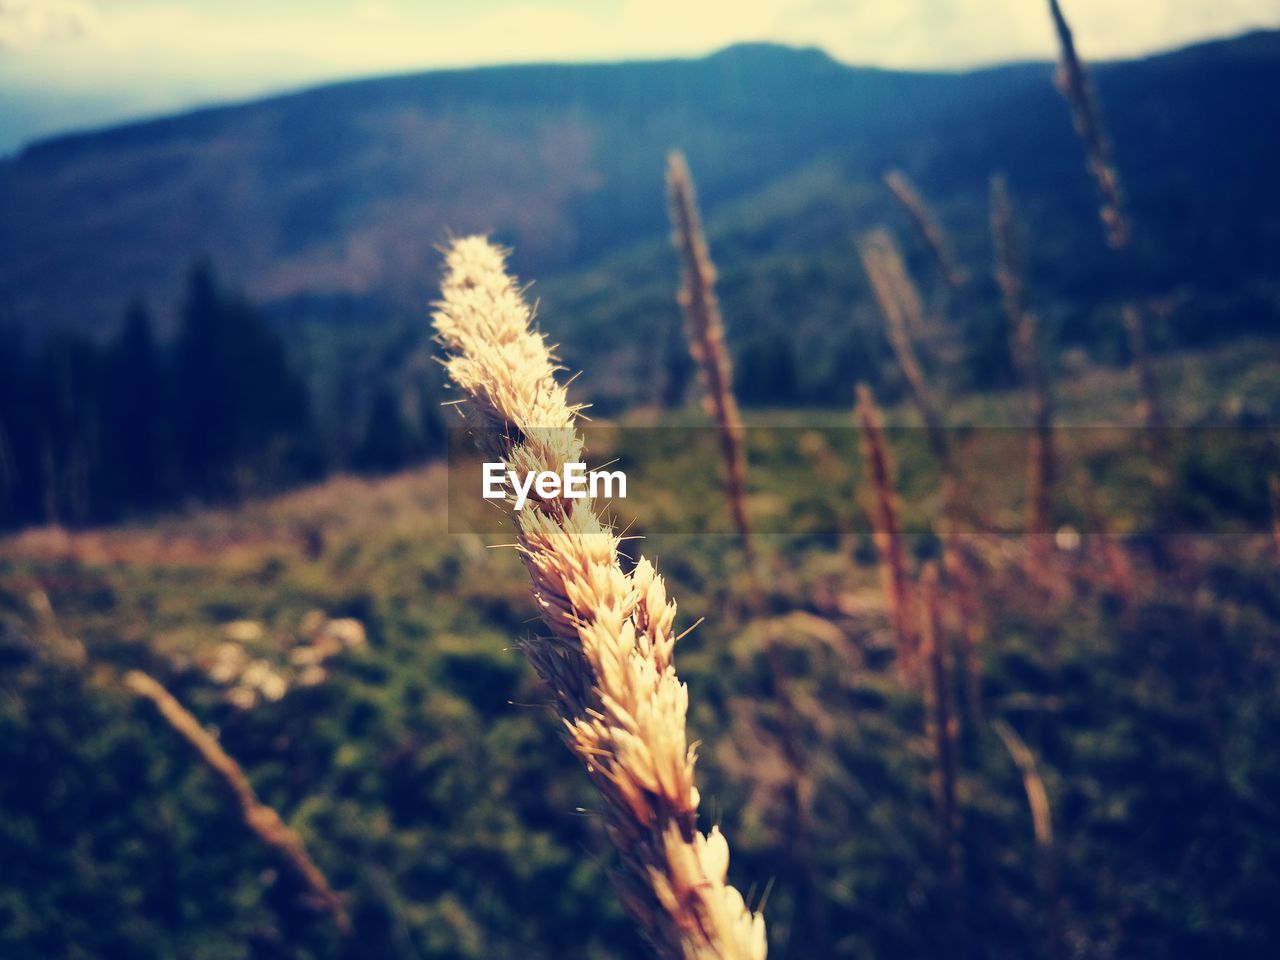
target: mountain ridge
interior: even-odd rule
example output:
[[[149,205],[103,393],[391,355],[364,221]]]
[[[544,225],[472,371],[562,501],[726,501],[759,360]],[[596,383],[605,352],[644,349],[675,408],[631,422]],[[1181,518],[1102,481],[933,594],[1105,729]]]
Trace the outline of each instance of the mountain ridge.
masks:
[[[848,180],[871,184],[885,167],[903,165],[947,211],[960,185],[1006,165],[1031,204],[1054,214],[1079,206],[1091,218],[1089,185],[1047,63],[1030,62],[955,72],[909,72],[843,65],[818,48],[739,44],[702,58],[591,64],[546,64],[408,73],[346,81],[40,141],[0,164],[0,203],[13,213],[0,224],[0,320],[31,330],[111,328],[132,296],[144,296],[164,312],[172,308],[191,260],[208,255],[231,282],[265,304],[319,297],[372,299],[389,311],[418,309],[435,286],[437,244],[448,232],[487,231],[517,250],[512,265],[524,276],[559,278],[666,232],[660,168],[665,150],[678,145],[688,152],[706,209],[742,202],[821,162],[834,163]],[[1189,138],[1166,91],[1180,83],[1179,97],[1205,99],[1204,88],[1218,91],[1193,119],[1192,134],[1232,125],[1222,136],[1267,140],[1233,104],[1248,90],[1280,76],[1280,31],[1264,31],[1135,60],[1104,63],[1096,71],[1105,112],[1114,118],[1118,153],[1132,152],[1124,127],[1144,123],[1165,141],[1137,146],[1173,156],[1156,181],[1185,182],[1194,177],[1172,148]],[[1135,203],[1153,187],[1136,177]],[[1262,214],[1276,207],[1265,184]],[[1016,156],[1025,139],[1038,151]]]
[[[819,45],[797,45],[768,41],[744,41],[729,44],[702,56],[645,58],[610,61],[556,61],[419,69],[306,83],[256,95],[234,98],[110,122],[83,126],[35,137],[23,143],[8,155],[0,155],[0,164],[62,143],[201,115],[292,98],[318,92],[436,76],[556,68],[624,67],[635,64],[664,64],[709,61],[761,51],[782,51],[816,58],[842,68],[873,73],[949,76],[1010,70],[1052,68],[1053,60],[1028,58],[950,69],[892,68],[839,60]],[[1136,56],[1095,61],[1091,67],[1104,70],[1113,65],[1160,60],[1167,57],[1181,57],[1197,52],[1212,53],[1226,47],[1240,48],[1254,42],[1270,56],[1280,52],[1280,29],[1260,28],[1233,35],[1212,38]]]

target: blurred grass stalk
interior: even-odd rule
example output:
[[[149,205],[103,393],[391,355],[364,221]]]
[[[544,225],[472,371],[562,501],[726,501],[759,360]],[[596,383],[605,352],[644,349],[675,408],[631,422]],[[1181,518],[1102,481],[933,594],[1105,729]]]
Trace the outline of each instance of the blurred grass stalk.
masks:
[[[1051,942],[1051,956],[1058,959],[1067,956],[1066,942],[1063,930],[1050,802],[1033,753],[1013,728],[1001,718],[992,720],[992,727],[1004,745],[1019,771],[1031,814],[1037,853],[1038,872]]]
[[[667,177],[669,211],[673,227],[673,242],[680,256],[682,281],[677,298],[684,315],[690,353],[699,369],[705,391],[704,406],[716,426],[725,467],[726,487],[732,518],[745,550],[750,595],[748,607],[761,621],[762,645],[778,712],[779,738],[787,771],[784,791],[787,810],[788,848],[800,911],[807,913],[810,926],[816,928],[822,923],[818,913],[809,837],[811,832],[804,798],[802,757],[795,706],[775,627],[765,618],[765,593],[754,553],[745,498],[746,462],[740,413],[733,391],[732,362],[726,345],[723,319],[714,287],[717,278],[701,223],[693,180],[684,154],[677,150],[668,154]]]
[[[930,445],[946,473],[950,463],[950,449],[937,404],[926,382],[913,342],[913,336],[921,336],[925,326],[919,294],[906,272],[901,254],[890,233],[882,227],[866,234],[858,244],[859,253],[874,294],[886,323],[887,337],[925,428]]]
[[[900,170],[894,169],[887,172],[883,179],[886,186],[901,205],[927,245],[946,284],[953,294],[961,294],[967,282],[967,275],[958,265],[948,237],[940,222],[933,213],[909,178]]]
[[[860,434],[861,451],[869,473],[875,502],[865,505],[880,563],[884,590],[892,629],[896,640],[899,667],[908,683],[918,684],[920,679],[919,642],[913,586],[909,577],[906,550],[893,483],[893,465],[884,436],[882,417],[870,387],[860,383],[856,387],[857,401],[855,416]]]
[[[641,556],[630,575],[620,567],[617,534],[601,520],[589,501],[552,498],[535,500],[514,516],[518,551],[530,575],[536,604],[551,635],[526,638],[520,647],[554,696],[569,746],[580,759],[604,801],[604,822],[622,862],[615,875],[622,901],[663,960],[762,960],[768,951],[763,916],[748,909],[740,893],[727,882],[729,846],[716,826],[705,836],[697,828],[699,793],[694,781],[696,749],[686,740],[688,693],[673,667],[675,606],[651,563]],[[446,252],[446,272],[434,322],[450,378],[469,398],[463,412],[487,428],[479,437],[487,452],[519,470],[556,471],[582,457],[582,439],[576,428],[577,408],[571,407],[544,338],[530,329],[532,313],[506,269],[503,253],[479,236],[456,240]]]
[[[1057,0],[1049,0],[1049,8],[1059,46],[1059,63],[1055,80],[1059,90],[1067,101],[1071,110],[1075,130],[1085,149],[1088,168],[1101,194],[1100,215],[1109,245],[1118,250],[1125,248],[1130,241],[1130,228],[1124,205],[1118,174],[1112,162],[1094,93],[1083,62],[1078,55],[1070,26]]]
[[[986,635],[974,574],[960,547],[958,535],[953,534],[943,539],[943,565],[954,606],[959,619],[961,632],[959,651],[968,713],[971,720],[980,724],[984,716],[981,669],[979,651]]]
[[[704,406],[717,428],[726,474],[726,488],[734,525],[741,538],[750,566],[754,561],[745,499],[746,460],[742,444],[742,422],[732,386],[732,363],[726,346],[723,320],[715,290],[716,272],[711,261],[697,206],[694,184],[683,152],[673,151],[668,155],[667,178],[669,209],[674,230],[673,239],[682,264],[682,282],[677,299],[685,316],[691,356],[699,368],[705,391]]]
[[[1076,132],[1085,150],[1088,168],[1100,192],[1100,214],[1109,246],[1125,258],[1126,268],[1133,274],[1131,242],[1132,228],[1118,174],[1111,157],[1095,95],[1084,64],[1077,51],[1071,29],[1058,0],[1049,0],[1049,8],[1059,46],[1059,66],[1055,81],[1070,108]],[[1145,313],[1137,303],[1129,302],[1123,306],[1124,323],[1128,337],[1132,364],[1137,374],[1140,397],[1140,415],[1144,424],[1153,430],[1150,437],[1157,484],[1167,485],[1166,455],[1160,432],[1165,423],[1158,383],[1149,361]]]
[[[926,664],[925,702],[926,706],[926,731],[932,745],[934,757],[933,779],[940,834],[943,869],[953,895],[952,910],[958,909],[959,884],[961,875],[957,795],[957,765],[959,726],[953,707],[950,659],[941,616],[938,567],[934,560],[924,566],[921,577],[921,654]]]
[[[142,671],[132,670],[125,675],[124,684],[132,691],[150,701],[167,724],[190,744],[201,760],[237,801],[245,824],[269,850],[305,887],[308,900],[316,907],[329,913],[343,937],[351,935],[351,925],[341,897],[332,889],[324,875],[306,851],[299,836],[287,826],[275,810],[259,801],[243,769],[201,725],[197,719],[155,679]]]
[[[1050,543],[1052,495],[1056,464],[1053,431],[1052,391],[1048,372],[1041,356],[1036,317],[1027,307],[1025,287],[1025,264],[1011,199],[1005,179],[997,174],[990,181],[990,215],[995,264],[994,273],[1010,328],[1011,353],[1027,391],[1032,425],[1028,455],[1028,503],[1027,528],[1032,537],[1033,556],[1037,563],[1046,563]]]

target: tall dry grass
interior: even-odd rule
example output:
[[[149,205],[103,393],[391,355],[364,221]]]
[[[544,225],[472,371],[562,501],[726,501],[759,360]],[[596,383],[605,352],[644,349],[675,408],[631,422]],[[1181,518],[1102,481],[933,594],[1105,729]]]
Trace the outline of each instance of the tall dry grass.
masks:
[[[914,683],[919,681],[919,634],[914,591],[908,569],[906,546],[899,517],[899,506],[893,483],[893,465],[883,431],[883,419],[870,387],[858,383],[855,416],[859,430],[861,452],[871,480],[873,499],[866,507],[880,561],[882,581],[892,630],[896,641],[899,666],[905,678]]]
[[[955,294],[961,293],[967,284],[967,274],[958,264],[949,239],[941,224],[910,179],[901,170],[893,169],[884,175],[884,183],[902,207],[925,242],[948,288]]]
[[[715,290],[716,272],[710,258],[698,208],[693,180],[682,152],[673,151],[668,155],[667,178],[669,207],[673,228],[673,240],[681,260],[683,280],[677,298],[685,317],[691,355],[698,367],[704,388],[704,406],[717,429],[725,470],[726,489],[733,522],[750,559],[752,553],[750,530],[745,500],[746,461],[742,438],[742,423],[732,385],[732,366],[726,344],[723,320]]]
[[[977,579],[962,550],[958,536],[954,534],[943,539],[943,567],[960,627],[959,664],[965,691],[966,707],[972,720],[981,724],[985,712],[982,695],[980,649],[986,637],[986,627],[978,594]]]
[[[704,406],[717,430],[725,472],[726,490],[732,517],[748,560],[749,610],[759,618],[765,611],[763,582],[757,569],[746,503],[746,458],[743,446],[741,417],[733,391],[732,366],[726,343],[723,320],[715,290],[716,276],[701,223],[693,180],[686,159],[679,150],[668,155],[667,178],[669,208],[673,229],[673,241],[680,255],[682,282],[677,298],[684,314],[691,355],[699,369],[704,391]],[[763,649],[778,713],[779,741],[786,772],[783,787],[787,821],[788,849],[799,908],[813,927],[823,922],[816,909],[815,884],[809,838],[812,832],[805,799],[803,754],[792,689],[773,624],[763,619]]]
[[[932,746],[934,763],[933,780],[944,870],[954,885],[959,875],[958,753],[959,727],[952,700],[951,663],[942,621],[937,562],[931,561],[922,570],[920,611],[921,655],[925,663],[925,694],[927,734]]]
[[[764,917],[749,910],[739,892],[727,883],[729,846],[717,827],[704,836],[697,827],[699,798],[694,772],[696,751],[686,736],[688,693],[673,667],[675,606],[651,563],[642,557],[628,575],[619,563],[617,534],[603,522],[589,501],[554,498],[534,500],[515,516],[517,548],[531,578],[534,598],[550,635],[525,639],[520,647],[553,694],[569,746],[580,759],[604,801],[604,821],[621,860],[615,876],[623,902],[660,957],[711,960],[763,959],[767,950]],[[451,380],[467,395],[466,413],[480,426],[487,452],[519,471],[561,470],[565,462],[581,462],[582,440],[576,429],[576,416],[543,337],[530,329],[532,313],[505,267],[504,254],[481,237],[456,240],[446,252],[446,272],[434,322]]]
[[[124,682],[129,689],[150,701],[156,708],[162,719],[194,749],[200,759],[238,803],[244,822],[278,861],[302,884],[312,905],[329,913],[339,931],[345,936],[351,934],[351,925],[341,897],[332,889],[324,875],[306,851],[299,836],[287,826],[274,809],[260,802],[242,768],[200,724],[196,718],[157,681],[146,673],[134,669],[125,675]]]
[[[1053,838],[1051,810],[1047,791],[1040,775],[1032,752],[1009,724],[1001,718],[992,720],[992,726],[1016,765],[1022,778],[1032,820],[1035,842],[1041,850],[1052,850]]]
[[[1072,31],[1058,0],[1049,0],[1049,8],[1059,46],[1059,60],[1056,84],[1070,107],[1075,130],[1085,149],[1088,168],[1100,192],[1100,214],[1109,244],[1118,251],[1128,245],[1131,234],[1119,177],[1110,155],[1110,150],[1087,69],[1077,51]]]
[[[1047,789],[1040,775],[1034,754],[1014,729],[1003,719],[998,718],[992,721],[992,727],[1008,752],[1020,774],[1032,819],[1033,832],[1037,850],[1037,873],[1045,906],[1050,943],[1050,955],[1056,958],[1066,957],[1068,953],[1061,920],[1051,808]]]
[[[1084,63],[1077,51],[1072,31],[1058,0],[1049,0],[1049,8],[1059,46],[1059,64],[1057,84],[1070,108],[1076,132],[1084,148],[1088,167],[1100,193],[1100,215],[1109,245],[1127,258],[1131,255],[1132,228],[1118,174],[1113,162],[1092,86]],[[1138,377],[1141,416],[1145,425],[1153,429],[1150,436],[1157,483],[1165,486],[1165,454],[1159,433],[1164,424],[1162,399],[1147,351],[1146,315],[1138,304],[1130,302],[1123,309],[1132,362]]]
[[[1010,327],[1011,351],[1020,375],[1027,389],[1032,425],[1028,461],[1028,531],[1033,537],[1033,549],[1039,562],[1043,562],[1048,549],[1056,458],[1053,434],[1053,404],[1049,375],[1040,353],[1035,315],[1027,306],[1024,256],[1008,187],[1003,177],[993,176],[990,183],[990,214],[995,263],[995,277]]]
[[[925,326],[920,297],[906,270],[901,254],[890,233],[882,227],[866,234],[858,245],[860,257],[885,321],[887,337],[927,433],[930,445],[945,467],[950,461],[950,450],[938,405],[927,382],[916,352],[913,338],[922,334]]]

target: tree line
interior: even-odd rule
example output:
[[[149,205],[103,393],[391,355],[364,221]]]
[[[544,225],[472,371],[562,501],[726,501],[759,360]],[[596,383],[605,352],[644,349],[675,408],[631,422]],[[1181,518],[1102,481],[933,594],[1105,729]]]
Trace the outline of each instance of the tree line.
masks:
[[[285,344],[261,312],[241,296],[220,286],[207,261],[191,269],[174,337],[161,341],[148,306],[140,300],[131,305],[118,332],[102,344],[80,334],[56,332],[34,347],[13,330],[0,329],[0,529],[47,523],[74,525],[112,522],[190,503],[226,503],[320,477],[334,469],[387,472],[424,457],[440,446],[439,412],[432,404],[421,424],[409,419],[391,383],[373,384],[356,442],[336,453],[306,383],[290,361]]]

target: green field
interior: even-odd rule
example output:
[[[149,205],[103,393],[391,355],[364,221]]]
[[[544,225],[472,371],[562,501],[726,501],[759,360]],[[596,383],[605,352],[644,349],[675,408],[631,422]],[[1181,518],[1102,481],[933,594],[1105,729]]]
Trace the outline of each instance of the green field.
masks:
[[[514,641],[538,629],[524,571],[504,535],[450,535],[444,465],[371,481],[346,478],[246,506],[92,531],[33,530],[0,542],[0,900],[0,956],[20,958],[514,957],[619,958],[645,955],[607,882],[610,855],[592,795]],[[960,718],[960,833],[954,874],[940,848],[922,701],[898,679],[874,547],[856,502],[864,494],[857,455],[809,447],[811,462],[775,464],[779,451],[752,448],[752,512],[804,521],[812,471],[824,469],[847,495],[848,531],[760,537],[760,598],[732,537],[659,534],[626,549],[655,559],[680,607],[679,673],[689,683],[704,814],[733,837],[732,881],[769,915],[772,957],[1262,956],[1280,937],[1280,645],[1280,557],[1268,532],[1267,458],[1179,459],[1166,509],[1245,534],[1115,540],[1131,572],[1128,584],[1099,537],[1060,538],[1046,565],[1033,564],[1023,537],[969,536],[961,542],[978,587],[976,617],[943,585],[945,635],[979,629],[980,703],[953,678]],[[347,899],[357,934],[344,941],[275,866],[187,746],[119,682],[129,668],[149,670],[209,726]],[[1280,412],[1280,355],[1268,340],[1163,358],[1159,370],[1180,423],[1234,424]],[[1134,396],[1126,374],[1080,366],[1059,381],[1061,423],[1130,423]],[[1154,530],[1153,514],[1109,510],[1115,491],[1147,481],[1141,449],[1098,452],[1088,465],[1113,530]],[[1050,801],[1052,841],[1037,847],[1022,776],[992,724],[1004,721],[1026,741]],[[1017,393],[959,396],[947,411],[953,426],[1020,423],[1023,398]],[[672,461],[690,515],[720,512],[714,459]],[[908,511],[927,508],[937,476],[922,443],[895,449]],[[308,671],[327,620],[357,620],[365,635]],[[813,428],[851,423],[847,410],[754,413],[755,423]],[[984,496],[1016,511],[1025,469],[983,470]],[[1083,523],[1088,492],[1071,473],[1056,505],[1062,523]],[[914,565],[939,554],[937,536],[910,537]],[[890,409],[889,423],[911,423],[907,410]],[[647,523],[675,529],[671,514]]]

